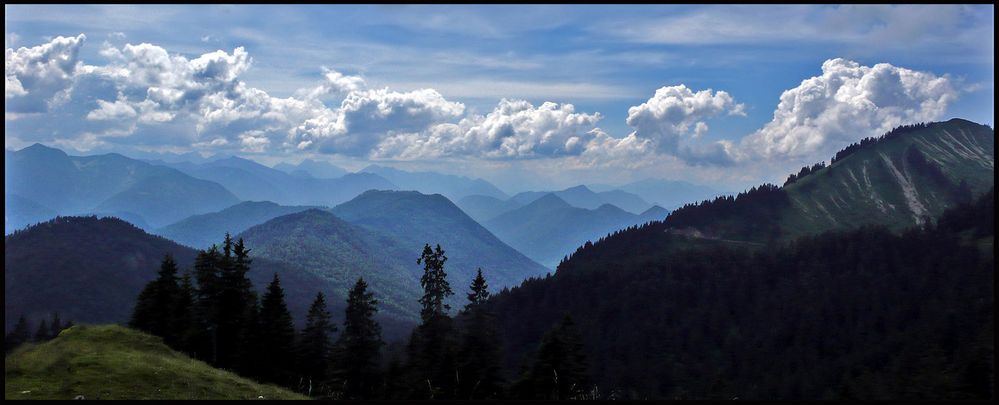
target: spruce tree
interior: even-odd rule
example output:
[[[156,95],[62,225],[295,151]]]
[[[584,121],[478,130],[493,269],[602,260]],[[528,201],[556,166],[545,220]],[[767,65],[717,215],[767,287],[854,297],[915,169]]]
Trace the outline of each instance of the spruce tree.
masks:
[[[447,280],[443,265],[448,260],[439,244],[433,251],[427,243],[417,263],[424,264],[424,273],[420,280],[425,294],[420,298],[422,323],[413,332],[407,349],[409,361],[407,366],[408,374],[408,384],[412,390],[410,397],[416,399],[449,399],[457,396],[458,376],[456,368],[456,357],[454,339],[453,323],[447,312],[451,308],[444,301],[453,293]]]
[[[221,292],[221,268],[222,256],[219,251],[218,246],[213,244],[209,249],[199,252],[195,259],[194,268],[194,274],[197,285],[194,302],[195,306],[192,312],[193,318],[193,323],[187,343],[191,354],[214,365],[217,359],[216,347],[218,343],[217,336],[218,329],[219,307]]]
[[[175,331],[172,324],[174,315],[173,310],[177,295],[179,291],[177,272],[177,265],[172,256],[167,253],[161,263],[157,278],[146,285],[140,294],[135,305],[129,325],[134,328],[163,338],[168,341],[172,340]]]
[[[181,278],[178,292],[174,302],[172,324],[171,326],[174,332],[170,334],[167,344],[181,351],[189,353],[192,351],[191,341],[195,333],[195,329],[197,323],[195,317],[195,298],[196,292],[193,285],[190,272],[186,272]]]
[[[285,384],[289,384],[293,363],[295,330],[291,315],[286,306],[283,289],[281,288],[279,276],[275,273],[272,281],[269,285],[261,301],[256,330],[247,331],[247,334],[253,334],[260,349],[258,353],[260,378],[264,381]]]
[[[47,324],[46,320],[43,318],[40,323],[34,335],[32,340],[37,343],[47,341],[49,338],[50,333],[50,329]]]
[[[320,291],[311,305],[306,318],[305,326],[298,340],[297,350],[298,354],[298,370],[304,386],[322,387],[330,377],[329,369],[333,348],[332,335],[337,329],[331,318],[331,314],[328,310],[324,294]],[[322,395],[327,394],[320,388],[306,393],[310,395],[318,393]]]
[[[426,323],[436,317],[446,316],[450,306],[444,302],[448,296],[454,295],[446,278],[447,274],[444,270],[444,264],[447,259],[440,245],[436,245],[436,250],[432,250],[429,244],[425,244],[421,257],[417,260],[417,264],[424,264],[424,273],[421,278],[421,286],[424,290],[424,294],[420,300],[421,306],[421,319]]]
[[[477,274],[470,287],[471,292],[467,294],[468,302],[465,307],[465,323],[458,355],[458,367],[460,378],[459,399],[493,399],[502,397],[502,380],[500,364],[501,358],[499,337],[496,330],[494,316],[484,305],[489,296],[488,285],[479,268]]]
[[[223,254],[220,259],[220,288],[216,322],[216,343],[215,347],[218,367],[227,368],[239,367],[239,354],[246,350],[240,347],[245,339],[243,334],[249,325],[247,319],[253,308],[255,294],[252,290],[252,283],[245,277],[250,268],[251,261],[248,257],[249,249],[246,249],[242,239],[234,243],[227,232],[223,245]]]
[[[588,366],[579,334],[570,316],[566,314],[562,321],[551,329],[543,338],[533,364],[522,377],[517,386],[517,390],[522,399],[560,400],[581,399],[589,389],[590,380],[588,374]]]
[[[5,335],[5,352],[9,353],[11,351],[22,344],[28,342],[31,338],[30,326],[24,315],[21,315],[11,332]]]
[[[367,290],[367,284],[360,277],[348,294],[343,331],[336,344],[336,382],[334,386],[343,387],[343,399],[371,399],[380,385],[380,349],[384,343],[381,338],[381,327],[373,318],[377,310],[377,302],[372,293]]]

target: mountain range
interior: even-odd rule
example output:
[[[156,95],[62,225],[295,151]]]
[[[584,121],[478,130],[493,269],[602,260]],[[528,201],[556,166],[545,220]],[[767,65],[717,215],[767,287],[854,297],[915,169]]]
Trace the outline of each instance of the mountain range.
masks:
[[[70,156],[57,149],[35,144],[15,152],[5,151],[5,195],[14,196],[16,203],[8,206],[16,210],[5,215],[5,233],[22,227],[35,217],[42,213],[54,213],[58,215],[71,215],[99,213],[134,218],[138,223],[153,227],[162,226],[195,214],[215,211],[237,203],[239,199],[219,184],[191,177],[177,170],[144,162],[113,153],[93,156]]]
[[[232,156],[199,164],[187,162],[171,163],[171,166],[193,177],[215,182],[230,190],[241,200],[260,201],[270,201],[284,205],[305,205],[332,206],[348,200],[369,189],[397,189],[396,185],[382,177],[371,173],[349,173],[337,178],[319,178],[295,175],[263,165],[248,159]]]
[[[205,249],[218,242],[218,235],[223,235],[228,232],[233,235],[238,234],[251,227],[268,221],[274,218],[318,207],[302,206],[284,206],[268,201],[245,201],[217,212],[195,215],[161,228],[157,229],[153,232],[176,242],[199,249]]]
[[[411,172],[378,165],[370,165],[362,169],[361,173],[372,173],[384,177],[398,186],[402,190],[414,190],[426,194],[441,194],[454,201],[470,195],[482,195],[502,199],[508,198],[507,194],[483,179],[429,172]]]
[[[687,203],[717,197],[715,196],[730,194],[710,187],[677,180],[666,180],[650,178],[626,184],[614,186],[602,184],[593,184],[588,187],[597,192],[603,192],[615,190],[619,190],[636,195],[648,202],[670,209],[674,209]]]
[[[432,246],[439,244],[445,249],[448,259],[446,266],[449,282],[456,291],[463,291],[470,283],[479,267],[488,278],[490,287],[496,290],[518,284],[525,278],[547,274],[548,270],[500,240],[484,227],[469,217],[448,199],[439,194],[428,195],[413,191],[379,191],[371,190],[346,203],[334,207],[332,211],[336,216],[348,222],[389,236],[397,240],[406,252],[414,252],[404,259],[415,262],[426,243]]]
[[[300,176],[305,175],[317,178],[327,178],[329,179],[341,177],[349,173],[347,170],[327,162],[305,159],[299,163],[294,165],[287,163],[279,163],[272,168],[294,175],[297,174]]]
[[[669,212],[657,205],[638,215],[627,212],[613,205],[604,203],[595,209],[586,209],[573,206],[554,193],[549,193],[519,208],[503,213],[484,223],[486,227],[500,238],[532,259],[542,264],[553,268],[567,255],[586,242],[595,240],[617,230],[655,220],[662,220]]]

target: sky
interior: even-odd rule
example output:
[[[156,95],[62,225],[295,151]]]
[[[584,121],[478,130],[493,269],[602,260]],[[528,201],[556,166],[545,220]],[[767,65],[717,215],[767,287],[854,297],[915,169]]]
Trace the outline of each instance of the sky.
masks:
[[[118,152],[132,157],[191,152],[240,156],[270,165],[307,159],[323,160],[354,171],[371,164],[481,177],[509,192],[562,188],[583,183],[622,184],[647,178],[681,180],[736,191],[764,182],[779,183],[796,168],[827,159],[847,145],[902,124],[960,118],[994,126],[994,5],[696,6],[645,5],[539,6],[517,5],[443,6],[364,5],[228,6],[177,5],[143,6],[5,5],[5,148],[15,150],[38,142],[77,154]]]

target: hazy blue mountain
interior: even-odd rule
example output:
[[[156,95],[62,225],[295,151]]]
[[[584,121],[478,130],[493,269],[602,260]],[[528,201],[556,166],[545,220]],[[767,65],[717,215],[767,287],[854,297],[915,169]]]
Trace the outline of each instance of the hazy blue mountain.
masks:
[[[523,205],[513,199],[503,200],[493,197],[480,195],[471,195],[463,198],[454,203],[472,218],[481,224],[503,213],[520,207]]]
[[[628,226],[646,222],[645,215],[641,216],[627,212],[610,204],[604,204],[594,209],[588,209],[572,206],[554,193],[548,193],[524,206],[501,214],[485,222],[485,226],[502,240],[534,260],[547,266],[554,268],[564,256],[569,254],[587,241],[593,241],[614,231]],[[649,216],[657,216],[660,211],[653,209],[649,211]]]
[[[306,159],[296,165],[286,163],[280,163],[274,166],[274,169],[280,170],[290,174],[296,174],[296,172],[306,173],[312,177],[319,178],[338,178],[348,174],[347,170],[327,162]]]
[[[143,178],[127,189],[114,195],[95,207],[94,212],[119,213],[117,212],[133,213],[144,219],[148,225],[155,228],[180,220],[194,214],[215,211],[236,203],[238,199],[222,186],[210,181],[179,177],[180,173],[164,173]]]
[[[428,194],[441,194],[452,200],[456,201],[466,196],[473,195],[483,195],[505,200],[507,195],[490,183],[482,179],[428,172],[410,172],[384,166],[370,165],[360,172],[375,173],[389,180],[403,190],[413,190]]]
[[[346,221],[390,236],[397,239],[405,252],[411,252],[403,259],[415,261],[419,256],[425,243],[442,245],[449,259],[446,265],[449,281],[456,292],[465,290],[474,276],[477,268],[481,267],[493,290],[518,284],[526,278],[545,274],[548,270],[503,242],[471,218],[444,196],[438,194],[428,195],[413,191],[368,191],[350,201],[335,207],[332,212]]]
[[[9,234],[15,230],[23,228],[28,225],[45,221],[54,217],[58,214],[53,210],[29,199],[20,196],[15,194],[5,194],[5,234]]]
[[[604,203],[611,204],[624,210],[633,213],[643,213],[655,206],[648,202],[638,195],[621,190],[615,189],[596,193]]]
[[[197,165],[188,162],[172,166],[195,177],[221,183],[242,200],[271,201],[284,205],[334,205],[348,200],[367,190],[374,189],[398,189],[396,185],[377,174],[369,173],[351,173],[334,179],[295,175],[263,165],[248,159],[232,156]]]
[[[5,238],[5,328],[10,328],[22,314],[31,319],[47,318],[55,310],[63,319],[81,323],[127,323],[137,296],[146,283],[154,279],[163,256],[168,253],[174,256],[182,272],[192,268],[196,250],[175,243],[162,237],[151,235],[120,219],[88,217],[61,217],[17,232]],[[301,327],[308,307],[319,290],[325,294],[334,320],[341,323],[346,298],[341,289],[327,279],[260,255],[253,244],[248,244],[253,262],[248,275],[259,294],[263,292],[275,273],[279,274],[289,310]],[[378,318],[388,336],[401,337],[413,323],[381,314]]]
[[[58,149],[37,144],[6,155],[5,194],[15,194],[62,215],[86,213],[101,213],[133,218],[138,224],[146,223],[150,226],[161,226],[191,215],[214,211],[236,203],[238,199],[219,184],[197,179],[172,168],[154,165],[113,153],[89,156],[70,156]]]
[[[637,195],[620,190],[610,190],[597,193],[584,185],[579,185],[562,190],[549,192],[541,191],[529,191],[516,194],[510,200],[524,206],[550,193],[555,195],[570,205],[576,207],[590,209],[595,209],[604,204],[611,204],[635,214],[642,212],[653,206]]]
[[[418,251],[403,248],[395,238],[344,221],[326,210],[309,209],[303,211],[278,217],[243,231],[240,235],[257,256],[285,262],[292,267],[319,277],[331,285],[341,296],[345,296],[359,277],[363,277],[380,302],[380,310],[393,317],[415,321],[419,318],[419,299],[422,294],[419,279],[422,271],[414,259],[420,255]]]
[[[277,217],[305,210],[316,207],[302,206],[284,206],[268,201],[245,201],[219,211],[192,216],[164,227],[157,229],[154,233],[188,246],[203,249],[210,247],[214,243],[218,243],[219,235],[223,235],[227,232],[234,236],[255,225],[261,224]]]
[[[591,185],[593,189],[599,191],[608,191],[616,189],[631,193],[640,197],[645,201],[667,208],[673,209],[687,203],[695,202],[721,195],[730,194],[712,188],[683,181],[663,180],[650,178],[618,186],[600,185]]]
[[[651,221],[660,221],[664,219],[669,215],[670,211],[669,210],[657,205],[656,205],[639,214],[639,223],[643,223]]]

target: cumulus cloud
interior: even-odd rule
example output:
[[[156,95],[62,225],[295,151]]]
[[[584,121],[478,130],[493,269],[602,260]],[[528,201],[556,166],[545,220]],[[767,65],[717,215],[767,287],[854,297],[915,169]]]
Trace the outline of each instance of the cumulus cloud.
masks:
[[[99,108],[88,113],[85,119],[98,121],[105,120],[125,120],[133,118],[137,116],[136,110],[126,102],[122,101],[109,102],[102,100],[97,100]]]
[[[21,47],[15,50],[10,48],[5,49],[5,111],[17,113],[44,112],[65,99],[65,93],[73,83],[74,75],[79,65],[79,51],[86,39],[84,33],[74,37],[57,37],[45,44],[32,47]]]
[[[596,127],[602,116],[598,113],[589,114],[575,111],[574,104],[546,102],[536,107],[527,101],[502,99],[492,111],[485,115],[474,115],[463,118],[459,123],[443,123],[434,126],[424,133],[412,132],[398,134],[387,139],[376,149],[375,156],[386,157],[394,156],[408,159],[453,156],[469,156],[486,159],[501,160],[528,159],[563,157],[585,157],[591,162],[601,158],[624,158],[651,150],[650,141],[634,137],[615,138]]]
[[[674,86],[668,86],[657,89],[653,97],[640,105],[629,108],[626,123],[635,130],[638,136],[653,140],[660,151],[671,154],[676,153],[682,141],[703,135],[708,129],[705,120],[726,113],[730,115],[744,115],[744,105],[735,102],[734,98],[725,91],[701,90],[695,92],[681,84]]]
[[[826,154],[864,137],[881,134],[900,124],[931,121],[941,118],[949,104],[958,98],[958,91],[950,78],[881,63],[870,67],[848,60],[838,58],[825,61],[822,66],[822,75],[803,80],[800,85],[784,92],[770,122],[742,140],[743,159],[814,156],[818,153]]]

